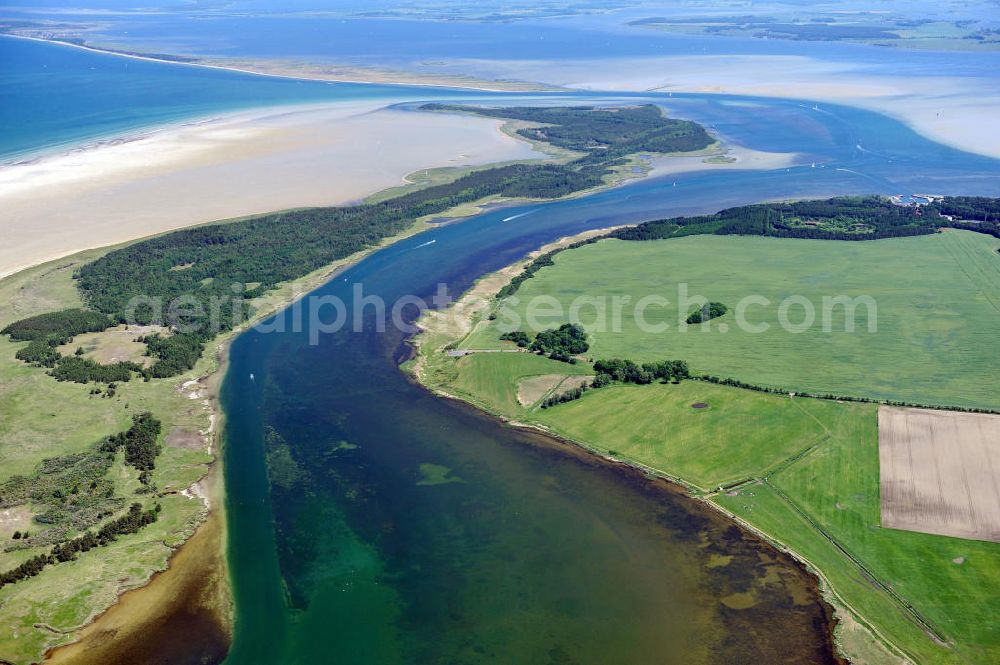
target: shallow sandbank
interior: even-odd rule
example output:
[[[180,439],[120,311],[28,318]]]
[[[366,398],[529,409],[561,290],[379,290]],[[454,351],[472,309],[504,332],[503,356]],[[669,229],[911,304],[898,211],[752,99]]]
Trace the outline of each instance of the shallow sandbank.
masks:
[[[405,175],[421,168],[470,165],[543,156],[526,143],[498,131],[500,121],[483,118],[412,112],[381,108],[385,101],[260,110],[167,128],[130,140],[116,141],[28,162],[0,167],[0,231],[6,240],[0,247],[0,276],[84,249],[105,246],[195,224],[271,210],[346,203],[403,182]]]

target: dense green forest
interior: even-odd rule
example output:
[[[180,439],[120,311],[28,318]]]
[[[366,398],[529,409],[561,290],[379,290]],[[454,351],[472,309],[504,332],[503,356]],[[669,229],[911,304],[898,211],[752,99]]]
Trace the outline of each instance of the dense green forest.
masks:
[[[944,197],[943,201],[934,201],[928,208],[949,217],[947,225],[951,227],[983,233],[1000,238],[1000,199],[983,197]]]
[[[517,133],[527,139],[545,142],[562,148],[592,154],[582,159],[589,161],[613,159],[640,152],[672,153],[700,150],[712,144],[714,140],[701,125],[693,122],[665,117],[658,106],[651,104],[629,107],[601,108],[590,106],[564,107],[484,107],[433,103],[422,105],[420,110],[462,112],[495,118],[526,121],[544,126],[519,129]]]
[[[97,312],[76,308],[42,314],[18,321],[5,327],[0,333],[9,335],[12,341],[45,341],[54,346],[65,344],[78,334],[103,331],[112,325],[112,321],[106,316]]]
[[[652,240],[703,234],[732,235],[760,235],[776,237],[846,240],[868,240],[930,234],[941,228],[956,228],[970,230],[1000,237],[1000,199],[981,197],[946,197],[927,206],[900,206],[881,196],[837,197],[829,199],[761,204],[729,208],[711,215],[656,220],[614,232],[609,236],[626,240]]]
[[[954,197],[945,197],[941,200],[934,202],[927,207],[940,213],[952,217],[957,221],[983,222],[996,224],[1000,222],[1000,198],[960,196]]]
[[[932,233],[946,222],[933,211],[915,206],[898,206],[881,196],[837,197],[830,199],[761,204],[729,208],[713,214],[694,217],[680,217],[649,222],[614,232],[610,236],[626,240],[651,240],[703,234],[732,235],[758,235],[780,237],[849,240],[866,240],[927,234]]]

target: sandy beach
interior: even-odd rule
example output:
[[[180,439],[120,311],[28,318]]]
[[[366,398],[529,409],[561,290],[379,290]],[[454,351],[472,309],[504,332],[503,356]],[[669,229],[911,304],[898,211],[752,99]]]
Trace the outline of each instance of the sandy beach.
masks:
[[[504,121],[466,115],[406,111],[384,106],[385,102],[362,101],[245,111],[218,118],[175,125],[32,160],[0,166],[0,231],[8,241],[0,247],[0,277],[83,250],[111,245],[191,225],[286,208],[345,204],[405,182],[406,176],[427,168],[468,166],[515,160],[547,158],[528,143],[500,130]],[[766,169],[783,168],[794,163],[795,154],[766,153],[726,144],[708,153],[655,157],[650,164],[652,176],[700,170],[733,168]]]
[[[188,57],[175,59],[129,51],[127,47],[74,42],[75,34],[59,35],[47,30],[26,29],[2,33],[7,37],[52,44],[60,46],[145,61],[162,62],[173,65],[219,69],[263,76],[301,80],[404,86],[461,88],[492,92],[559,91],[558,87],[528,81],[483,79],[459,73],[451,74],[418,73],[397,68],[336,63],[322,63],[289,59],[218,57]]]
[[[114,141],[32,161],[0,167],[0,229],[6,240],[0,249],[0,276],[84,249],[109,245],[194,224],[291,207],[343,204],[403,182],[406,175],[422,168],[477,165],[500,161],[545,157],[529,145],[498,130],[502,122],[483,118],[384,109],[382,101],[259,110],[162,129],[130,140]]]
[[[698,170],[770,170],[795,166],[802,162],[802,157],[797,153],[769,152],[757,150],[735,144],[725,143],[707,154],[684,155],[682,154],[657,156],[650,160],[649,177],[663,176]]]

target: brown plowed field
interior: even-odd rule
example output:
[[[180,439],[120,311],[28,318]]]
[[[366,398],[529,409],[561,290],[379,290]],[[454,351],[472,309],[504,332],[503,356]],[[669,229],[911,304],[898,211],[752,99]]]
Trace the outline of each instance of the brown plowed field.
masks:
[[[994,415],[883,406],[879,410],[879,448],[882,527],[982,540],[1000,542],[1000,416]]]

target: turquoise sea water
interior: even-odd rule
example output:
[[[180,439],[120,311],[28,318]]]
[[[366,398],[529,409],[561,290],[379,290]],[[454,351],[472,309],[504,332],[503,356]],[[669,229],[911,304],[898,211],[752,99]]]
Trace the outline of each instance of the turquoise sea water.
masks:
[[[171,122],[262,106],[372,99],[420,98],[426,96],[447,96],[452,93],[413,87],[303,81],[162,63],[99,53],[71,47],[0,36],[0,162],[46,149],[56,149],[120,135]]]

